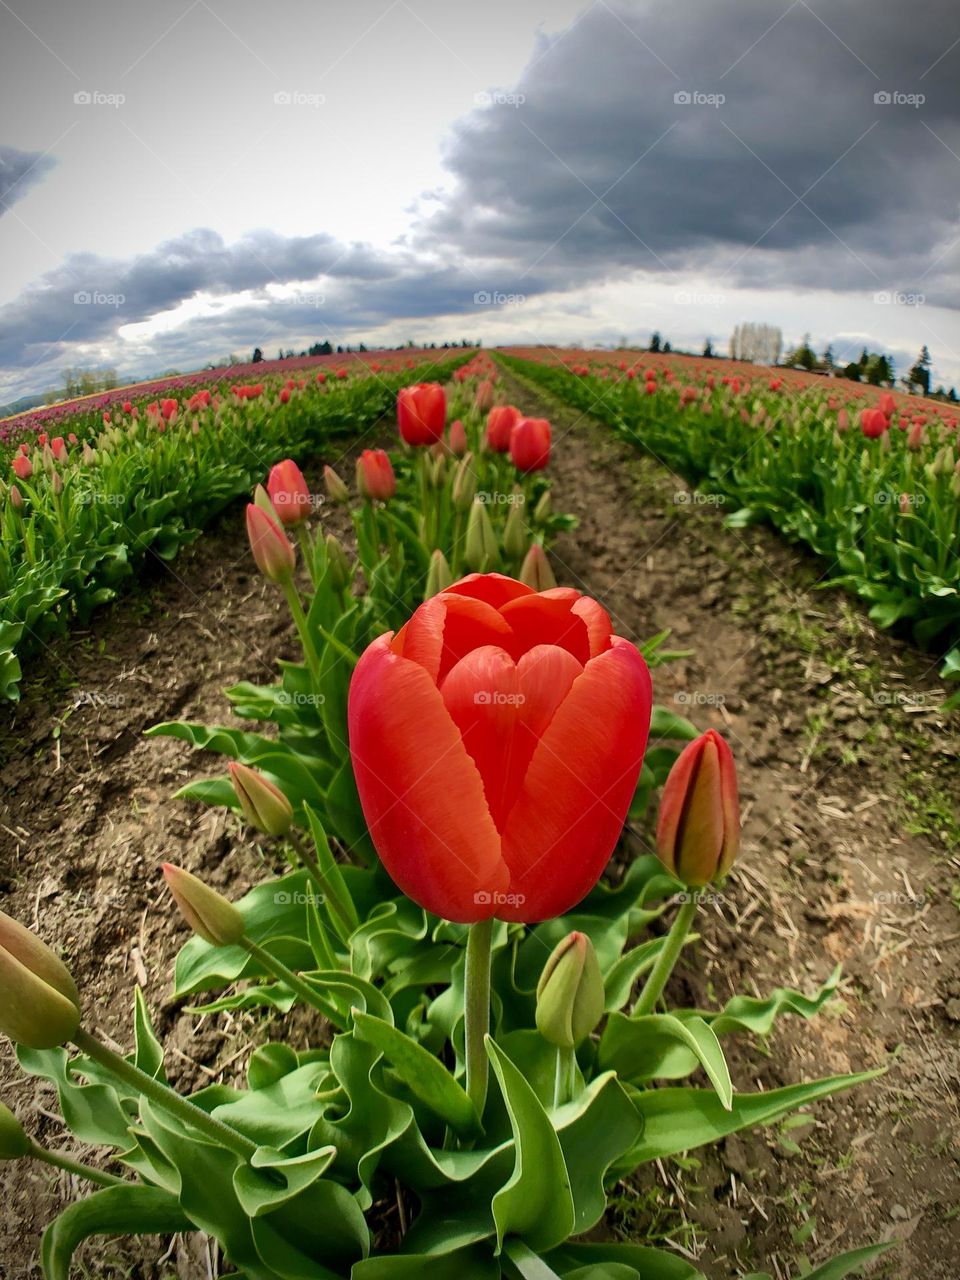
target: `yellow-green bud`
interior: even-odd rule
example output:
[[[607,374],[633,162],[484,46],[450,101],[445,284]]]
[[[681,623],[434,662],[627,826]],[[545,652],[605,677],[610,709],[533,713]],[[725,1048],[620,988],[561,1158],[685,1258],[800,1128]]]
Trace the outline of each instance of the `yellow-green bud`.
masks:
[[[557,583],[543,547],[538,543],[533,543],[528,551],[521,567],[519,578],[521,582],[539,592],[555,588]]]
[[[441,549],[435,549],[432,553],[428,572],[425,595],[425,599],[429,599],[440,592],[445,590],[452,584],[453,580],[451,569]]]
[[[551,1043],[561,1048],[573,1048],[596,1028],[604,1014],[605,998],[604,983],[594,948],[588,936],[581,932],[572,931],[558,944],[546,963],[537,988],[536,1025],[542,1036]]]
[[[521,501],[515,501],[511,507],[504,527],[503,538],[503,547],[506,554],[515,561],[520,559],[525,553],[528,543],[528,535],[522,512],[522,494]]]
[[[465,560],[469,568],[476,572],[489,572],[498,560],[498,548],[496,538],[485,503],[477,499],[473,502],[468,520],[465,548]]]
[[[353,569],[342,543],[332,534],[327,534],[324,540],[327,554],[327,562],[330,569],[332,583],[335,590],[343,591],[352,583]]]
[[[18,1159],[30,1153],[32,1145],[30,1140],[16,1116],[6,1105],[0,1102],[0,1161]]]
[[[193,931],[211,945],[228,946],[239,942],[245,931],[245,923],[242,914],[228,899],[185,870],[168,863],[163,863],[163,874],[169,888],[183,916]]]
[[[243,814],[247,821],[266,834],[275,837],[285,836],[293,822],[293,810],[289,801],[280,789],[257,771],[239,762],[233,761],[228,766],[232,784]]]
[[[0,911],[0,1031],[15,1042],[34,1049],[47,1049],[57,1047],[73,1036],[80,1023],[79,994],[71,974],[56,954],[32,932]]]

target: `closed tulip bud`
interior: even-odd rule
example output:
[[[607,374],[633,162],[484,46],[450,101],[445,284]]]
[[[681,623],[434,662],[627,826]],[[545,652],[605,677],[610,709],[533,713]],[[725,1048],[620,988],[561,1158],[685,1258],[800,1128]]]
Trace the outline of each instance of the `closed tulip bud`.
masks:
[[[573,930],[556,946],[546,963],[537,987],[536,1024],[541,1035],[551,1043],[561,1048],[573,1048],[596,1028],[604,1014],[605,998],[604,982],[592,942],[586,934]]]
[[[89,444],[84,443],[82,451],[82,460],[85,465],[94,465],[97,460],[97,453]]]
[[[896,403],[893,396],[889,393],[884,393],[880,398],[878,402],[878,409],[886,418],[891,418],[896,410]]]
[[[532,543],[524,559],[519,576],[519,580],[537,592],[542,592],[556,588],[557,583],[543,547],[538,543]]]
[[[463,423],[460,419],[456,419],[451,425],[449,435],[449,444],[451,452],[456,456],[461,457],[467,452],[468,446],[468,442],[465,428]]]
[[[23,498],[17,486],[12,484],[9,491],[9,496],[12,507],[18,512],[22,511],[24,504]]]
[[[61,474],[57,471],[54,470],[51,481],[51,488],[54,496],[58,496],[62,493],[63,487],[63,482]]]
[[[305,479],[297,464],[292,459],[286,459],[272,467],[268,478],[267,491],[277,515],[284,526],[297,526],[309,517],[311,508],[311,494]]]
[[[234,791],[240,803],[241,811],[248,822],[259,830],[273,837],[283,836],[289,831],[293,820],[293,811],[290,802],[281,790],[257,771],[239,762],[231,761],[228,766]]]
[[[432,553],[427,578],[425,598],[428,599],[449,587],[453,581],[451,569],[441,549],[435,549]]]
[[[522,513],[520,502],[514,502],[509,512],[504,528],[502,541],[504,550],[511,559],[518,560],[524,555],[528,545],[528,535]]]
[[[326,464],[323,471],[324,481],[328,497],[335,503],[343,506],[349,502],[349,490],[344,482],[330,466]]]
[[[491,407],[493,403],[494,393],[494,387],[492,381],[485,379],[478,384],[475,396],[475,406],[482,413],[488,411]]]
[[[468,452],[463,457],[454,472],[451,493],[451,500],[455,509],[462,512],[470,509],[473,503],[476,492],[477,484],[473,454]]]
[[[656,843],[658,857],[668,870],[690,888],[700,888],[726,875],[738,854],[740,835],[739,804],[735,765],[729,745],[711,728],[685,747],[671,769],[663,789],[658,820]]]
[[[442,438],[446,421],[446,399],[443,387],[436,383],[421,383],[399,390],[397,405],[398,424],[401,437],[409,445],[430,445]]]
[[[49,444],[44,444],[41,455],[42,465],[47,472],[52,475],[55,470],[56,459]]]
[[[356,468],[357,488],[363,498],[370,501],[376,500],[386,502],[392,498],[396,491],[396,479],[389,456],[384,450],[364,450],[357,461]]]
[[[26,480],[32,477],[33,473],[33,465],[28,457],[21,453],[14,457],[11,464],[14,472],[19,479]]]
[[[907,438],[907,447],[912,451],[916,451],[921,447],[924,437],[924,428],[922,423],[916,422],[910,428]]]
[[[542,525],[547,521],[551,513],[552,505],[550,490],[545,490],[536,504],[533,511],[533,518],[535,523]]]
[[[485,503],[476,498],[472,505],[468,519],[465,547],[465,561],[468,567],[478,573],[489,572],[498,559],[498,547],[496,538]]]
[[[292,580],[296,562],[295,552],[279,523],[258,505],[248,504],[246,512],[247,533],[253,555],[259,569],[268,580],[283,585]]]
[[[332,584],[335,591],[342,591],[350,586],[353,576],[353,568],[342,544],[333,534],[327,534],[324,540],[327,556],[327,561],[330,571]]]
[[[849,426],[849,416],[845,408],[841,408],[838,414],[837,423],[837,427],[840,432],[844,432],[848,430]]]
[[[432,460],[429,471],[430,484],[433,488],[438,490],[442,487],[446,462],[445,456],[441,455]]]
[[[510,438],[514,427],[520,418],[519,410],[510,405],[499,405],[493,407],[490,411],[487,418],[486,441],[489,448],[497,452],[508,453],[510,446]]]
[[[71,974],[54,952],[33,933],[0,911],[0,1031],[16,1043],[39,1050],[57,1047],[73,1036],[80,1024],[79,995]]]
[[[0,1101],[0,1161],[19,1159],[31,1152],[32,1144],[19,1121],[12,1111]]]
[[[165,880],[181,913],[193,932],[213,946],[229,946],[238,943],[244,935],[245,923],[242,914],[230,901],[192,874],[170,863],[164,863],[162,869]]]
[[[522,472],[531,472],[541,470],[546,467],[549,461],[551,442],[551,428],[547,419],[523,418],[515,425],[510,438],[510,457],[515,467]]]

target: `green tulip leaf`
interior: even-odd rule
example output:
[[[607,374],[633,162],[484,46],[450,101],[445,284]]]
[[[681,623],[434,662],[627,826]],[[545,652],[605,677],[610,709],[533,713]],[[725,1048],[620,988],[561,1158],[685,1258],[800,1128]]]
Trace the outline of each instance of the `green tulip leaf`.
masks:
[[[869,1263],[894,1246],[897,1242],[890,1242],[861,1248],[840,1255],[809,1272],[802,1280],[841,1280],[865,1267]]]
[[[42,1266],[46,1280],[69,1280],[71,1259],[77,1247],[87,1238],[97,1235],[167,1234],[193,1230],[194,1225],[185,1214],[175,1196],[159,1188],[131,1184],[100,1190],[70,1205],[44,1231],[41,1244]]]
[[[614,964],[605,975],[605,1011],[610,1012],[622,1009],[629,1000],[635,983],[638,978],[653,967],[666,941],[666,935],[652,939],[633,948],[618,960]],[[700,934],[688,933],[684,941],[684,946],[688,946],[699,939]]]
[[[567,1244],[548,1254],[545,1261],[565,1280],[582,1277],[582,1268],[592,1268],[598,1280],[618,1274],[607,1268],[628,1267],[630,1272],[623,1272],[636,1280],[705,1280],[702,1273],[679,1255],[650,1247],[630,1244],[603,1243],[599,1244]]]
[[[248,1088],[253,1091],[269,1087],[297,1069],[300,1065],[297,1053],[287,1044],[280,1042],[270,1042],[255,1049],[251,1055],[247,1068],[247,1080]]]
[[[500,1280],[501,1268],[488,1247],[474,1245],[445,1254],[408,1254],[370,1258],[355,1264],[351,1272],[350,1280],[423,1280],[427,1277],[431,1280]]]
[[[702,1013],[718,1036],[733,1031],[748,1031],[756,1035],[766,1035],[771,1031],[777,1018],[784,1013],[793,1013],[808,1019],[819,1012],[835,993],[841,977],[841,968],[839,964],[813,998],[788,988],[776,988],[766,1000],[744,996],[734,996],[718,1014]]]
[[[155,1034],[142,990],[139,984],[135,987],[135,1011],[134,1015],[135,1049],[133,1061],[138,1068],[159,1081],[166,1083],[163,1059],[163,1049]]]
[[[698,1016],[681,1018],[668,1014],[631,1017],[615,1012],[610,1015],[601,1038],[598,1059],[601,1068],[615,1070],[623,1080],[638,1083],[658,1077],[661,1072],[661,1064],[677,1041],[688,1050],[696,1063],[703,1067],[725,1109],[731,1110],[733,1091],[729,1073],[719,1041],[708,1023]]]
[[[390,1064],[396,1074],[411,1092],[461,1136],[475,1138],[482,1130],[479,1117],[471,1099],[438,1058],[393,1026],[355,1010],[353,1016],[356,1037],[378,1050]]]
[[[76,1060],[71,1061],[66,1049],[34,1050],[18,1045],[17,1055],[20,1065],[28,1074],[48,1079],[56,1085],[62,1114],[68,1127],[81,1141],[97,1145],[109,1145],[125,1152],[132,1144],[130,1128],[135,1119],[135,1109],[127,1110],[121,1102],[121,1086],[97,1081],[85,1084],[78,1083],[75,1073]]]
[[[278,1150],[260,1146],[251,1157],[249,1165],[239,1163],[234,1173],[233,1184],[240,1206],[252,1218],[271,1212],[298,1196],[326,1172],[336,1155],[336,1149],[328,1146],[293,1157],[286,1157]],[[282,1183],[265,1177],[261,1170],[276,1170],[282,1175]]]
[[[522,1073],[489,1036],[486,1041],[488,1055],[509,1113],[513,1132],[515,1155],[514,1169],[508,1181],[493,1197],[492,1206],[499,1250],[507,1236],[519,1235],[532,1249],[550,1249],[566,1239],[574,1228],[575,1212],[570,1182],[558,1136],[544,1108]]]
[[[322,1113],[323,1105],[316,1095],[330,1073],[325,1061],[307,1063],[285,1074],[267,1086],[241,1093],[238,1099],[226,1102],[214,1109],[215,1116],[264,1146],[282,1147],[309,1132]]]

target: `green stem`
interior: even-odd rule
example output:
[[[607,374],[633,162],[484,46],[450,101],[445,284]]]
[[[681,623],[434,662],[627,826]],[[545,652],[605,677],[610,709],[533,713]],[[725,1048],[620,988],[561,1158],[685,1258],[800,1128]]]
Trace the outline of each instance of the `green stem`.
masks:
[[[306,660],[315,682],[319,683],[320,675],[320,661],[297,590],[291,580],[283,585],[284,593],[300,638]],[[324,641],[335,649],[353,668],[357,663],[358,657],[351,649],[317,623],[317,630]]]
[[[302,521],[297,527],[297,535],[303,557],[312,583],[316,587],[317,577],[315,570],[315,549],[307,527],[306,521]]]
[[[494,921],[492,917],[472,924],[469,929],[466,953],[465,992],[465,1027],[466,1091],[476,1107],[477,1114],[482,1117],[486,1100],[489,1067],[485,1044],[490,1024],[490,979],[492,934]]]
[[[73,1042],[80,1050],[134,1090],[220,1146],[232,1151],[247,1162],[257,1149],[256,1144],[123,1058],[80,1027],[72,1037]]]
[[[308,875],[326,904],[337,918],[341,927],[337,932],[342,934],[342,941],[347,942],[351,933],[359,927],[359,918],[354,904],[347,891],[346,896],[340,891],[343,886],[342,877],[333,872],[322,867],[318,858],[313,855],[295,832],[291,830],[287,836]],[[341,883],[337,884],[339,878]]]
[[[696,913],[698,904],[696,895],[689,890],[688,895],[677,914],[654,966],[632,1011],[630,1016],[644,1016],[652,1012],[674,968],[685,942]]]
[[[105,1187],[120,1185],[126,1185],[125,1180],[107,1172],[91,1168],[60,1153],[54,1152],[31,1140],[29,1155],[45,1163]]]
[[[338,1010],[322,996],[307,982],[270,953],[245,936],[239,944],[270,973],[310,1006],[314,1008],[341,1030],[345,1030],[345,1023]]]

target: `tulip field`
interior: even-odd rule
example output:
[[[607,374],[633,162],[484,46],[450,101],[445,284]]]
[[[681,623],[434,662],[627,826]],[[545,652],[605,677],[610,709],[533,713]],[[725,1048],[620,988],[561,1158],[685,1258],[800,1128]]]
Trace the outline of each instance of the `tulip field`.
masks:
[[[0,688],[8,704],[0,961],[0,1166],[10,1196],[10,1276],[240,1276],[255,1280],[820,1280],[952,1275],[950,1185],[960,1160],[954,1103],[921,1064],[953,1077],[960,990],[949,876],[960,870],[942,798],[953,767],[949,679],[960,675],[960,485],[953,409],[725,361],[512,347],[286,361],[137,388],[0,423]],[[874,672],[849,656],[861,642],[907,694],[922,670],[929,741],[893,723],[891,700],[829,719]],[[765,589],[809,550],[810,598],[801,624]],[[895,748],[908,820],[873,769]],[[96,721],[87,697],[44,727],[65,693],[101,679]],[[139,620],[136,593],[149,574],[162,603]],[[763,584],[745,575],[743,547],[763,547]],[[655,487],[677,496],[660,524]]]

